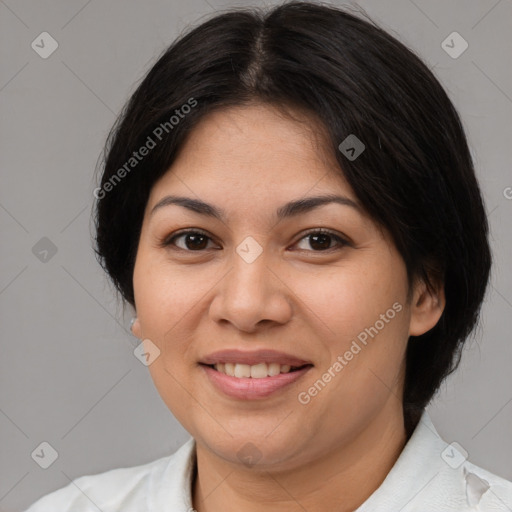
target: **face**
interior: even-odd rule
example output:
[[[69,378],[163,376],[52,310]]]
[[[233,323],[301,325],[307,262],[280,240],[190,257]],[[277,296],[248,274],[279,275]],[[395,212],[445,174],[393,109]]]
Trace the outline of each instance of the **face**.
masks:
[[[422,287],[416,289],[409,304],[405,264],[388,236],[365,213],[332,157],[325,156],[318,134],[322,131],[310,120],[301,123],[280,115],[269,106],[253,105],[211,113],[193,130],[173,166],[152,188],[144,216],[133,278],[137,319],[132,330],[151,351],[161,351],[148,367],[161,397],[179,421],[203,447],[222,458],[239,464],[250,454],[261,463],[292,467],[348,443],[378,416],[400,417],[405,351],[409,335],[422,333],[435,324],[440,314],[425,311],[425,298],[420,297]],[[284,208],[288,203],[324,195],[341,196],[340,202],[319,202]],[[201,208],[171,202],[168,196],[179,196],[209,204]]]

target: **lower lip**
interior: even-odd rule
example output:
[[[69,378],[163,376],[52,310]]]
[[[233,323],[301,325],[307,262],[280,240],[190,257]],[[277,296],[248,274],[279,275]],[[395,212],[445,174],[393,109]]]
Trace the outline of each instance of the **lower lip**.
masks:
[[[201,366],[214,386],[223,393],[231,397],[245,400],[265,398],[278,391],[295,382],[307,373],[313,366],[308,366],[292,372],[284,373],[271,377],[257,378],[239,378],[230,376],[220,372],[206,365],[201,364]]]

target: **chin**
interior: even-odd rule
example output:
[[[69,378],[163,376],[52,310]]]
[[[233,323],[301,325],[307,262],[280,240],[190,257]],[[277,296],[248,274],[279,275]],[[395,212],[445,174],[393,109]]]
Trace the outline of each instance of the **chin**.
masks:
[[[257,434],[251,435],[249,429],[238,430],[239,434],[230,435],[226,433],[222,438],[208,439],[208,436],[202,438],[207,445],[209,449],[219,457],[229,462],[236,464],[242,464],[247,467],[259,468],[272,467],[282,464],[303,452],[301,442],[287,430],[277,431],[272,432],[272,428],[277,427],[274,423],[273,427],[268,429],[266,434]]]

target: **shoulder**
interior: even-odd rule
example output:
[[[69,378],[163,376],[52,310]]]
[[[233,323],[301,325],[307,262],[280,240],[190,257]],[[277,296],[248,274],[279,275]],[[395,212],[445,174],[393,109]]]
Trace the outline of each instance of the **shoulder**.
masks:
[[[451,511],[491,511],[510,512],[512,508],[512,482],[511,482],[472,462],[467,458],[468,454],[458,443],[454,442],[449,444],[441,437],[434,426],[430,417],[426,411],[422,417],[422,424],[418,426],[416,443],[424,449],[419,458],[425,472],[428,476],[428,480],[418,497],[418,502],[434,503],[438,512]]]
[[[449,444],[440,437],[429,416],[426,412],[422,417],[423,423],[419,428],[416,441],[418,445],[423,444],[424,448],[430,448],[429,453],[425,451],[419,454],[419,461],[427,478],[425,478],[424,486],[412,502],[412,510],[421,503],[435,504],[435,509],[440,512],[457,511],[493,511],[508,512],[512,511],[512,482],[490,471],[471,462],[467,457],[467,453],[456,443]]]
[[[466,460],[459,467],[455,468],[445,465],[437,468],[428,474],[428,479],[418,491],[411,498],[410,507],[405,507],[404,512],[422,511],[427,505],[438,512],[459,512],[482,511],[510,512],[512,508],[512,482],[490,472]]]
[[[466,498],[469,504],[474,505],[478,504],[482,510],[508,511],[512,510],[512,482],[470,462],[466,461],[462,468],[461,474],[466,484]]]
[[[131,512],[148,509],[148,500],[152,491],[154,482],[170,471],[178,472],[183,470],[183,465],[175,464],[189,457],[194,445],[194,440],[190,439],[174,453],[139,466],[118,468],[97,474],[81,476],[71,481],[68,485],[46,495],[36,501],[24,512],[96,512],[100,510],[104,512]]]
[[[167,465],[172,456],[168,456],[143,465],[113,469],[99,474],[81,476],[71,481],[68,485],[46,495],[41,498],[29,507],[25,512],[50,512],[54,511],[71,512],[89,512],[100,510],[104,512],[118,510],[121,505],[128,506],[124,503],[128,499],[133,503],[129,504],[142,506],[141,499],[144,495],[151,473],[161,465]]]
[[[381,512],[399,509],[403,512],[425,512],[426,510],[440,512],[492,512],[512,512],[512,482],[470,462],[464,449],[455,442],[450,444],[440,437],[426,409],[413,433],[399,457],[381,485],[357,511],[362,512]]]

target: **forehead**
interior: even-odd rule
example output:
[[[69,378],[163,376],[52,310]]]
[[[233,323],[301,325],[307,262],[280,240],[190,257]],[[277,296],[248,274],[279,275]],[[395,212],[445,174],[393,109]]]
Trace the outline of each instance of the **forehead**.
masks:
[[[202,195],[207,192],[209,197],[221,196],[224,191],[237,189],[242,193],[267,197],[274,192],[279,196],[284,190],[295,196],[305,195],[311,189],[324,192],[340,192],[353,195],[341,172],[338,162],[330,149],[325,128],[315,118],[294,110],[293,118],[270,105],[254,104],[214,111],[206,115],[194,128],[188,136],[170,169],[154,186],[151,195],[151,202],[156,202],[160,196],[171,189],[181,189],[185,191],[188,186],[192,191]]]

